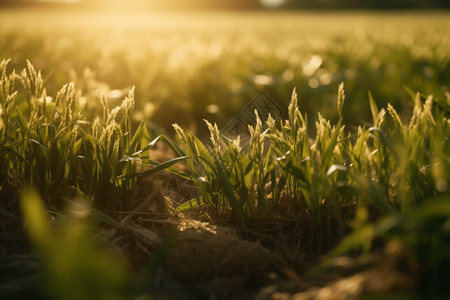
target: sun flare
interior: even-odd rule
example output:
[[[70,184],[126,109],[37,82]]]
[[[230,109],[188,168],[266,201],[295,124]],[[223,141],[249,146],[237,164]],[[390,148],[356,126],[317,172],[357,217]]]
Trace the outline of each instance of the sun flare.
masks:
[[[280,7],[286,3],[286,0],[259,0],[259,1],[264,7],[271,8],[275,8]]]

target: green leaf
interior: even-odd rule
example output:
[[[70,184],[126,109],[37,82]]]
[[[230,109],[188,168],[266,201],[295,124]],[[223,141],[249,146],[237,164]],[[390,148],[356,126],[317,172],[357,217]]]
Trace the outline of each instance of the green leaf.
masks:
[[[4,210],[0,210],[0,216],[4,216],[3,217],[15,219],[19,221],[23,221],[20,218],[13,214]]]
[[[129,156],[125,156],[123,157],[118,161],[119,163],[122,162],[137,161],[141,161],[139,162],[143,161],[139,158],[131,157]]]
[[[189,160],[187,161],[189,169],[193,172],[198,172],[197,166],[201,172],[198,176],[204,176],[208,175],[210,176],[215,173],[214,168],[216,164],[216,159],[211,153],[209,149],[205,147],[203,143],[193,134],[188,134],[187,137],[186,154],[193,157],[193,160]]]
[[[37,145],[41,148],[42,151],[46,153],[47,152],[47,148],[38,142],[37,140],[29,138],[28,140],[27,138],[28,141]]]
[[[330,164],[334,149],[337,143],[338,135],[339,137],[342,122],[342,118],[341,117],[336,126],[328,144],[326,147],[325,151],[321,157],[321,169],[323,173],[329,164]]]
[[[239,196],[239,200],[240,204],[242,207],[247,203],[248,199],[248,192],[249,192],[247,187],[246,187],[245,183],[241,182],[241,184],[238,192]]]
[[[280,178],[279,178],[277,186],[276,193],[274,196],[275,201],[279,201],[280,199],[281,193],[284,188],[286,185],[288,177],[288,173],[285,171],[284,170],[281,174]]]
[[[277,160],[282,168],[283,169],[289,174],[299,181],[301,187],[306,188],[310,187],[310,183],[307,176],[305,171],[304,171],[298,166],[296,161],[290,151],[288,151],[283,157],[277,158]],[[301,161],[306,163],[306,160]]]
[[[348,172],[348,168],[347,167],[343,165],[333,164],[328,170],[326,174],[326,177],[328,177],[336,171]]]
[[[166,169],[166,170],[172,173],[185,179],[192,180],[196,177],[188,173],[174,167],[171,166]],[[148,163],[154,166],[158,166],[162,163],[152,160],[148,160]]]
[[[411,98],[413,101],[416,97],[416,92],[415,92],[408,87],[407,86],[403,86],[403,88],[404,88]]]
[[[105,224],[112,226],[118,226],[119,224],[118,222],[111,217],[107,215],[99,210],[96,209],[92,207],[90,209],[90,216],[94,219]]]
[[[27,122],[20,108],[18,107],[16,107],[18,115],[18,119],[20,127],[24,131],[27,126]]]
[[[145,148],[143,147],[145,145],[149,145],[151,148],[150,143],[150,136],[148,132],[147,128],[145,125],[142,128],[141,141],[141,148]],[[150,148],[146,149],[143,149],[143,151],[141,155],[141,157],[145,158],[150,156]],[[143,164],[143,170],[149,169],[147,164]]]
[[[180,157],[167,161],[156,166],[152,168],[139,173],[134,174],[130,174],[129,176],[133,176],[137,175],[139,179],[140,178],[153,174],[157,172],[168,168],[175,164],[188,159],[192,157],[183,156],[185,157]]]
[[[233,213],[244,228],[245,228],[244,216],[242,207],[239,203],[235,196],[233,188],[231,184],[228,179],[227,175],[224,168],[221,168],[219,177],[218,178],[221,187],[224,194],[229,201]]]
[[[147,146],[142,149],[142,151],[144,151],[151,148],[151,147],[155,146],[158,141],[164,141],[172,150],[178,156],[186,156],[186,155],[178,146],[172,139],[167,136],[163,134],[161,134],[150,142]]]
[[[94,148],[92,149],[96,149],[97,144],[96,143],[94,137],[92,135],[88,134],[89,135],[86,135],[82,138],[86,141]]]
[[[370,133],[368,130],[364,130],[361,135],[357,140],[353,148],[352,154],[353,153],[355,157],[359,158],[364,156],[364,145],[368,138]]]
[[[137,144],[140,140],[142,135],[142,132],[143,128],[145,125],[144,121],[142,121],[136,130],[136,131],[133,137],[130,142],[128,152],[129,155],[132,156],[136,154],[130,154],[136,151]]]
[[[391,150],[393,150],[393,148],[387,137],[385,133],[382,129],[375,127],[371,127],[367,130],[370,132],[375,132],[379,133],[378,138],[379,136],[378,140],[380,141],[387,147]]]
[[[204,198],[200,196],[200,197],[195,198],[188,201],[180,205],[175,208],[175,213],[179,213],[191,209],[199,207],[202,205],[206,204],[203,199]]]
[[[379,112],[376,104],[374,100],[370,91],[369,90],[368,96],[369,94],[369,100],[371,112],[373,120],[373,123],[375,127],[378,126],[377,121]]]
[[[273,145],[271,145],[264,159],[264,163],[263,161],[264,167],[264,173],[263,182],[265,183],[271,175],[273,170],[274,170],[273,159]]]
[[[82,145],[83,141],[83,139],[78,139],[80,140],[77,140],[74,144],[72,151],[72,153],[76,154],[76,152],[77,154]]]
[[[27,188],[23,192],[21,196],[21,204],[26,227],[31,236],[31,238],[36,245],[42,249],[47,249],[52,240],[52,233],[50,224],[49,220],[45,215],[45,207],[37,191],[33,189]]]
[[[345,237],[343,241],[335,248],[330,252],[329,257],[338,256],[345,254],[350,251],[358,247],[362,246],[364,252],[368,252],[374,236],[374,230],[375,230],[373,225],[367,225],[357,230],[356,230]]]

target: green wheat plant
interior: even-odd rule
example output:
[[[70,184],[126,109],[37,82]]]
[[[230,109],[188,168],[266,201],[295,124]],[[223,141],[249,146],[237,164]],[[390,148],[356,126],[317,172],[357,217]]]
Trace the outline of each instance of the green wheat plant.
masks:
[[[263,88],[284,107],[288,105],[292,87],[296,86],[300,92],[302,113],[308,113],[311,129],[318,111],[327,118],[333,119],[337,116],[335,106],[329,104],[335,99],[335,91],[340,82],[345,81],[347,95],[353,99],[343,112],[347,127],[371,118],[369,103],[364,101],[370,89],[380,106],[386,107],[388,99],[400,114],[409,103],[401,86],[406,85],[416,91],[437,95],[448,89],[450,49],[448,12],[421,12],[414,15],[414,22],[405,14],[380,14],[371,12],[324,14],[297,13],[291,14],[236,15],[232,14],[214,15],[205,14],[203,18],[174,16],[166,20],[140,16],[139,22],[129,16],[119,23],[107,18],[88,17],[76,14],[69,18],[52,11],[45,11],[30,18],[26,13],[0,11],[0,57],[18,57],[9,63],[19,71],[25,66],[27,57],[46,74],[53,73],[51,84],[46,86],[47,92],[54,95],[65,82],[74,81],[88,99],[88,105],[97,102],[97,90],[107,91],[108,84],[125,90],[130,86],[136,85],[136,115],[142,119],[151,120],[168,131],[175,122],[185,128],[195,128],[197,134],[206,135],[208,129],[203,123],[203,118],[220,125],[232,118]],[[47,21],[53,19],[70,22],[71,26],[46,27]],[[214,31],[208,30],[211,19],[224,25]],[[96,116],[86,110],[85,114],[92,121]],[[236,41],[235,34],[238,30],[243,38]],[[120,26],[120,35],[110,29]],[[358,25],[359,33],[354,33],[355,21]],[[211,105],[221,109],[210,112]],[[25,28],[34,28],[32,33]]]
[[[175,129],[186,148],[191,179],[197,184],[201,193],[200,197],[182,205],[177,209],[182,210],[207,203],[217,217],[231,210],[235,217],[245,224],[245,218],[255,217],[275,219],[279,217],[301,218],[305,213],[311,215],[313,220],[312,232],[320,239],[327,237],[333,226],[332,220],[340,220],[347,223],[352,217],[342,218],[341,211],[348,207],[355,219],[354,224],[362,224],[369,221],[369,215],[378,215],[398,212],[413,206],[427,198],[448,193],[449,171],[449,95],[442,99],[436,99],[431,96],[424,98],[419,94],[413,95],[414,107],[409,125],[405,125],[394,108],[390,104],[379,111],[370,93],[369,100],[373,117],[373,124],[361,126],[353,131],[347,131],[343,123],[342,113],[345,99],[344,86],[340,85],[337,98],[339,121],[333,125],[319,113],[314,132],[309,129],[307,118],[299,111],[297,94],[294,89],[288,111],[288,118],[277,123],[271,116],[266,120],[267,130],[264,129],[256,111],[256,124],[249,127],[250,140],[248,148],[244,151],[239,144],[239,138],[231,139],[220,134],[218,127],[206,121],[211,134],[211,144],[207,146],[191,133],[185,133],[178,125],[174,125]],[[268,149],[264,147],[264,140],[271,141]]]
[[[54,98],[46,94],[45,82],[40,71],[36,71],[31,63],[19,74],[7,70],[9,60],[3,60],[0,65],[0,164],[2,173],[12,176],[22,185],[27,184],[35,187],[49,208],[63,211],[68,200],[79,197],[89,201],[94,207],[107,211],[131,209],[134,186],[139,176],[147,175],[166,167],[164,164],[158,168],[150,168],[149,157],[151,142],[147,125],[143,122],[137,126],[132,121],[132,114],[135,104],[133,87],[120,105],[110,109],[104,96],[97,99],[101,104],[102,109],[94,120],[85,120],[86,107],[80,104],[83,97],[82,92],[72,83],[64,85]]]

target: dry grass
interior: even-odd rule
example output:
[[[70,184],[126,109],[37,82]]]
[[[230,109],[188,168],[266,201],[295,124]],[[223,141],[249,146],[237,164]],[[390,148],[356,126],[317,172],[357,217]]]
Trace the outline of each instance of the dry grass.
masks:
[[[170,273],[174,274],[176,277],[192,281],[210,279],[216,276],[221,277],[238,277],[246,279],[251,276],[263,276],[269,269],[273,261],[273,257],[269,251],[258,244],[244,240],[238,237],[236,233],[227,228],[193,220],[181,220],[177,228],[175,235],[175,245],[167,261],[167,267]]]

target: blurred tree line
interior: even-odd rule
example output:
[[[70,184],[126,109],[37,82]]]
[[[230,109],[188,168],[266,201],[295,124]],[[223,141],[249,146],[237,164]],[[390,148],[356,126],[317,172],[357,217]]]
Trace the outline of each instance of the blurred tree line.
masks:
[[[386,9],[413,8],[450,8],[450,0],[285,0],[285,4],[281,7],[293,9],[298,8],[329,9],[365,8]],[[192,8],[215,9],[256,9],[264,7],[259,0],[167,0],[163,1],[155,0],[78,0],[75,6],[87,7],[98,6],[113,2],[125,2],[131,6],[138,3],[140,7],[146,6],[150,8],[162,8],[181,9]],[[13,5],[25,5],[36,4],[49,6],[59,4],[65,1],[59,0],[52,0],[51,2],[39,0],[0,0],[0,6]]]
[[[388,8],[428,8],[439,7],[450,8],[450,0],[287,0],[286,6],[292,7],[307,8]]]

